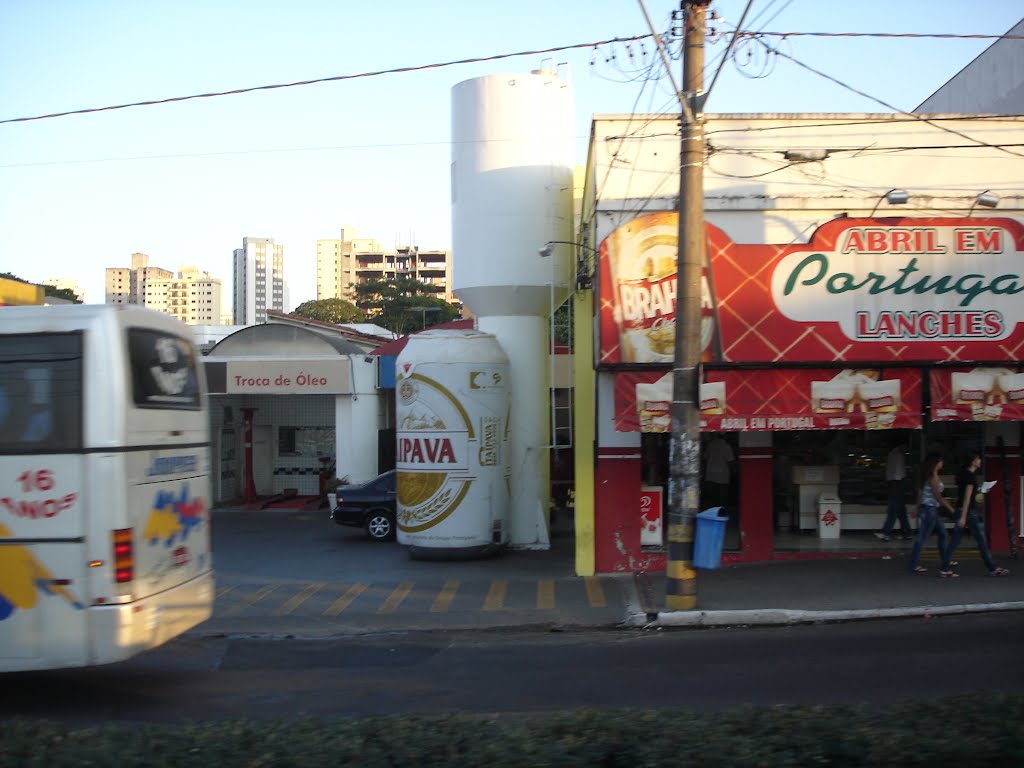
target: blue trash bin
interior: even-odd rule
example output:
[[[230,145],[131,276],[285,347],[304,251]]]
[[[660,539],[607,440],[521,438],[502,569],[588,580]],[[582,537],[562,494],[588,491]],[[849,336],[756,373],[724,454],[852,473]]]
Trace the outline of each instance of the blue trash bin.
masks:
[[[693,567],[704,569],[716,569],[720,567],[726,524],[729,518],[725,516],[720,516],[721,507],[712,507],[696,515],[696,525]]]

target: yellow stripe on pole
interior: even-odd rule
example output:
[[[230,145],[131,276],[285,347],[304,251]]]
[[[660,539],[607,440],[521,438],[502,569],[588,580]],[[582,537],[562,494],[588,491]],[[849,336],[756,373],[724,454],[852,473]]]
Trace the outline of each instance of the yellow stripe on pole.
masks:
[[[668,561],[666,569],[666,577],[679,580],[693,580],[697,578],[697,573],[693,568],[689,567],[689,563],[685,561]]]

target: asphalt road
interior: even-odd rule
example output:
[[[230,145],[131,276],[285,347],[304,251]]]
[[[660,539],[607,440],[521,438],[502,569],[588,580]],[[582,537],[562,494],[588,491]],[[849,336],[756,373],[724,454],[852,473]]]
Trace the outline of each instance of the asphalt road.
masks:
[[[98,668],[4,675],[0,680],[0,718],[40,717],[77,725],[115,721],[169,723],[216,721],[236,718],[271,719],[324,718],[415,713],[538,713],[575,708],[679,708],[715,711],[744,705],[886,703],[980,691],[1018,692],[1024,679],[1019,660],[1024,614],[1010,613],[769,628],[737,628],[710,630],[628,630],[545,632],[492,631],[456,633],[436,632],[365,635],[319,640],[280,640],[187,636],[127,662]]]

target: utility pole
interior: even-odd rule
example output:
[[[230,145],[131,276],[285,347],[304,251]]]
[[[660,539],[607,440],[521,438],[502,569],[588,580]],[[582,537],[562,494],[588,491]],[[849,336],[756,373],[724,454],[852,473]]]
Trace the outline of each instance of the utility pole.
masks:
[[[703,168],[705,147],[703,105],[703,85],[705,16],[710,0],[683,0],[684,23],[682,92],[691,109],[681,109],[681,137],[676,319],[671,416],[670,469],[665,606],[670,610],[694,610],[697,605],[697,575],[693,568],[695,523],[700,504],[700,420],[699,405],[700,367],[701,282],[706,246],[703,191]]]

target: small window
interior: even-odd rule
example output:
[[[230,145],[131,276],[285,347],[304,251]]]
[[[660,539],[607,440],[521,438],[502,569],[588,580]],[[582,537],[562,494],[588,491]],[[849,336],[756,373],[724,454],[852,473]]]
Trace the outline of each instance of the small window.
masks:
[[[130,329],[128,333],[130,363],[132,376],[133,399],[137,406],[147,408],[186,409],[198,409],[200,405],[200,395],[194,353],[191,345],[184,339],[157,331],[146,329]]]

